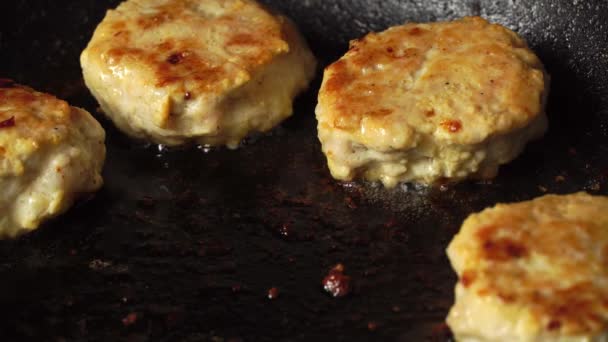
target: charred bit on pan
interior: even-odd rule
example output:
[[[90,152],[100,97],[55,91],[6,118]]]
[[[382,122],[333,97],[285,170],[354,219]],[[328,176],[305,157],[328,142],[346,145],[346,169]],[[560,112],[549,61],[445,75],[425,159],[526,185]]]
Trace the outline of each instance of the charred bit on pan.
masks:
[[[280,293],[279,289],[277,287],[273,287],[268,290],[268,299],[272,300],[277,299]]]
[[[325,291],[329,293],[334,297],[343,297],[349,294],[351,288],[350,284],[351,280],[350,276],[344,275],[344,266],[341,264],[337,264],[330,270],[327,276],[323,279],[322,284]]]
[[[432,328],[432,336],[431,340],[434,341],[441,341],[448,340],[452,341],[451,334],[450,330],[448,326],[445,322],[434,325]]]
[[[15,86],[15,82],[13,80],[4,78],[0,78],[0,88],[10,88],[14,86]]]
[[[448,191],[450,188],[450,183],[449,179],[445,178],[440,178],[437,183],[439,191],[444,192]]]
[[[122,319],[122,322],[124,326],[130,326],[136,323],[138,318],[137,313],[129,313],[127,316]]]
[[[367,327],[370,332],[373,332],[377,330],[379,325],[378,323],[374,321],[370,321],[369,323],[368,321]]]
[[[146,209],[150,209],[155,207],[157,203],[157,201],[152,197],[147,195],[137,200],[137,206]]]

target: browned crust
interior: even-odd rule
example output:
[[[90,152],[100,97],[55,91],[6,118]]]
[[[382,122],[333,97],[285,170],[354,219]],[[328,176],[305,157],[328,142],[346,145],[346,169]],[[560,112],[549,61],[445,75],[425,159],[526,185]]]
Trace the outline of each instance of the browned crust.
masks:
[[[462,226],[466,236],[457,237],[450,249],[464,258],[464,269],[460,270],[460,283],[481,297],[494,296],[506,304],[526,307],[547,331],[571,335],[580,335],[599,332],[608,329],[608,214],[608,198],[594,197],[582,193],[568,196],[546,196],[532,201],[509,205],[502,205],[475,215]],[[548,265],[538,268],[539,260]]]
[[[285,23],[282,18],[273,16],[262,7],[253,1],[245,0],[219,0],[206,3],[200,0],[162,0],[150,1],[130,0],[120,5],[116,10],[109,11],[106,17],[98,27],[88,49],[91,55],[100,56],[108,67],[119,65],[137,64],[153,72],[156,87],[182,86],[188,82],[188,88],[194,94],[205,92],[219,93],[242,82],[261,65],[268,64],[275,56],[289,51],[289,46],[283,33]],[[214,46],[210,46],[210,41],[214,39],[216,32],[222,32],[225,36]],[[206,6],[221,6],[217,12],[207,11]],[[137,11],[141,7],[145,7],[148,15]],[[168,36],[167,32],[175,33]]]
[[[19,132],[22,136],[31,136],[32,138],[41,139],[47,135],[57,124],[69,124],[73,121],[71,115],[77,115],[76,113],[72,114],[68,103],[53,96],[45,93],[37,92],[30,88],[18,84],[14,84],[9,87],[0,87],[0,122],[7,122],[7,120],[12,120],[12,125],[4,125],[1,133],[7,134]]]
[[[458,21],[427,24],[409,24],[391,28],[381,33],[373,33],[352,42],[349,51],[339,60],[325,69],[324,81],[319,94],[319,107],[323,109],[319,119],[326,128],[348,132],[356,141],[365,144],[365,134],[361,129],[363,121],[378,123],[374,126],[390,125],[396,122],[408,123],[416,133],[432,135],[464,144],[480,142],[488,136],[504,133],[524,126],[543,113],[544,81],[542,64],[515,33],[501,26],[491,24],[479,17],[468,17]],[[465,105],[464,109],[452,103],[452,99]],[[390,115],[376,115],[390,111]]]

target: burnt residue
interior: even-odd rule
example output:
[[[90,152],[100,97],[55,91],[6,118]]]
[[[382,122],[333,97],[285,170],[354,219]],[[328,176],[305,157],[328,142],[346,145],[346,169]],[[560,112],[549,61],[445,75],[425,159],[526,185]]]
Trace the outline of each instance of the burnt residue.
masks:
[[[268,299],[273,300],[278,298],[280,294],[280,290],[277,287],[273,287],[269,289],[267,295]]]
[[[167,58],[167,62],[174,65],[181,63],[186,56],[187,58],[187,53],[185,52],[178,52],[172,54]]]
[[[104,188],[90,201],[82,203],[42,229],[19,240],[0,242],[0,329],[4,336],[43,338],[122,340],[134,335],[149,339],[174,338],[181,341],[197,337],[267,341],[285,339],[304,340],[334,336],[338,340],[358,340],[367,336],[369,322],[378,322],[374,337],[389,338],[415,331],[418,321],[441,322],[449,306],[454,279],[443,253],[444,245],[428,235],[451,235],[451,227],[435,219],[419,221],[426,228],[418,230],[409,216],[366,200],[364,186],[352,191],[331,180],[314,133],[314,121],[306,114],[314,108],[314,92],[297,100],[297,114],[277,130],[236,151],[219,148],[208,150],[193,148],[167,150],[143,146],[123,136],[106,121],[108,149]],[[347,266],[338,285],[344,290],[350,276],[349,295],[338,300],[327,294],[320,282],[339,261]],[[31,321],[32,315],[46,319]]]
[[[4,78],[0,78],[0,88],[10,88],[14,86],[15,86],[15,82],[13,80]]]
[[[324,290],[334,297],[342,297],[346,296],[350,293],[351,289],[351,277],[345,274],[344,266],[342,264],[338,264],[333,267],[323,279],[322,284]]]
[[[15,118],[16,117],[12,116],[10,118],[0,121],[0,129],[13,127],[16,123]]]
[[[482,248],[485,258],[491,260],[501,262],[507,262],[513,259],[519,259],[527,256],[528,252],[525,246],[524,246],[519,242],[506,238],[501,238],[499,239],[483,241]]]
[[[449,341],[451,337],[443,322],[452,302],[456,276],[451,270],[444,251],[466,215],[497,203],[526,200],[546,192],[565,193],[586,189],[594,193],[606,193],[608,186],[607,134],[608,94],[605,64],[608,42],[604,20],[608,12],[608,3],[599,1],[564,1],[540,0],[424,1],[404,0],[374,1],[264,1],[292,17],[300,26],[323,67],[346,51],[350,39],[406,21],[442,20],[477,13],[515,29],[526,37],[552,74],[552,90],[549,102],[549,133],[544,139],[530,145],[521,157],[501,169],[496,180],[453,184],[439,189],[404,185],[388,190],[374,183],[337,183],[331,179],[318,143],[313,112],[320,79],[295,104],[295,114],[280,127],[237,150],[198,148],[166,150],[136,142],[124,136],[96,110],[98,105],[83,86],[78,57],[105,11],[120,1],[34,1],[20,0],[0,3],[0,75],[51,93],[62,92],[62,98],[95,114],[107,131],[108,156],[104,173],[105,186],[98,194],[36,232],[15,241],[0,241],[0,336],[7,340],[81,340],[302,341],[331,339],[338,341]],[[325,292],[320,282],[339,261],[352,281],[349,295],[338,300]],[[277,300],[268,300],[268,290],[275,287],[281,291]],[[520,255],[523,251],[504,245],[504,255]],[[556,175],[568,175],[557,183]]]
[[[450,133],[455,133],[459,132],[462,128],[462,124],[461,121],[457,120],[447,120],[440,123],[441,127],[446,131]]]

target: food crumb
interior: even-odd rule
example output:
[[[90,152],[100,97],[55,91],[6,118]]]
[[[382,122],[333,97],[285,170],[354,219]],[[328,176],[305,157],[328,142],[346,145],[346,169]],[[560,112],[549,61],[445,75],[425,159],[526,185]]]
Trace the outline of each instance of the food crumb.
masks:
[[[542,186],[539,185],[538,188],[540,191],[544,193],[548,191],[548,189],[546,187]]]
[[[279,289],[275,287],[272,287],[272,288],[268,290],[268,299],[274,300],[274,299],[278,298],[278,297],[280,293]]]
[[[129,313],[127,316],[122,319],[122,322],[124,326],[130,326],[136,323],[138,318],[137,313]]]
[[[367,327],[370,332],[374,332],[375,331],[378,329],[378,323],[374,321],[370,321],[369,323],[368,321]]]
[[[565,181],[565,177],[561,175],[559,175],[555,177],[555,182],[563,182]]]
[[[138,206],[146,209],[150,209],[155,207],[156,205],[156,201],[150,196],[144,196],[136,201]]]
[[[286,222],[287,223],[283,223],[279,229],[279,234],[284,237],[289,237],[291,232],[291,227],[290,223]]]
[[[325,291],[329,293],[334,297],[341,297],[345,296],[350,293],[350,286],[351,278],[344,274],[344,265],[339,263],[332,268],[329,272],[327,276],[323,279],[322,284]]]
[[[346,205],[347,203],[348,208],[353,209],[357,209],[357,205],[351,197],[346,197],[345,200]]]
[[[99,259],[94,259],[96,260],[92,260],[89,264],[89,268],[93,270],[101,270],[106,268],[112,266],[112,262],[108,261],[104,261]]]

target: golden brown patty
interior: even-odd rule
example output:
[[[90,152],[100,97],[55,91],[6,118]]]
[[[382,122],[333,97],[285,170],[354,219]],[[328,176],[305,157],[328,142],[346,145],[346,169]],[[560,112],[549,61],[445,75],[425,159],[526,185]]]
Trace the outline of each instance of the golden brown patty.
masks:
[[[397,26],[380,33],[372,33],[351,43],[351,48],[341,59],[326,68],[316,111],[319,134],[333,177],[342,180],[361,178],[380,180],[387,186],[393,186],[399,181],[433,182],[441,178],[457,180],[469,177],[493,177],[499,165],[510,161],[520,153],[526,142],[543,134],[547,127],[544,107],[548,78],[540,61],[521,38],[510,30],[477,17],[468,17],[458,21]]]
[[[292,113],[292,99],[307,87],[315,72],[315,59],[292,23],[286,18],[272,13],[253,0],[128,0],[109,12],[97,28],[88,46],[81,55],[81,63],[86,83],[106,113],[119,128],[132,136],[170,145],[192,142],[236,147],[240,140],[251,132],[268,130]]]
[[[608,324],[608,197],[594,197],[584,193],[564,196],[550,195],[530,201],[513,204],[501,204],[473,215],[466,219],[459,234],[454,238],[447,250],[451,263],[460,278],[456,288],[456,302],[450,312],[447,321],[459,341],[505,341],[606,341]]]
[[[37,92],[27,87],[16,85],[12,81],[0,79],[0,190],[0,238],[12,237],[37,228],[42,222],[63,212],[69,208],[75,199],[83,194],[97,190],[102,184],[101,171],[105,157],[105,132],[96,120],[87,112],[79,108],[71,107],[65,102],[47,94]]]

